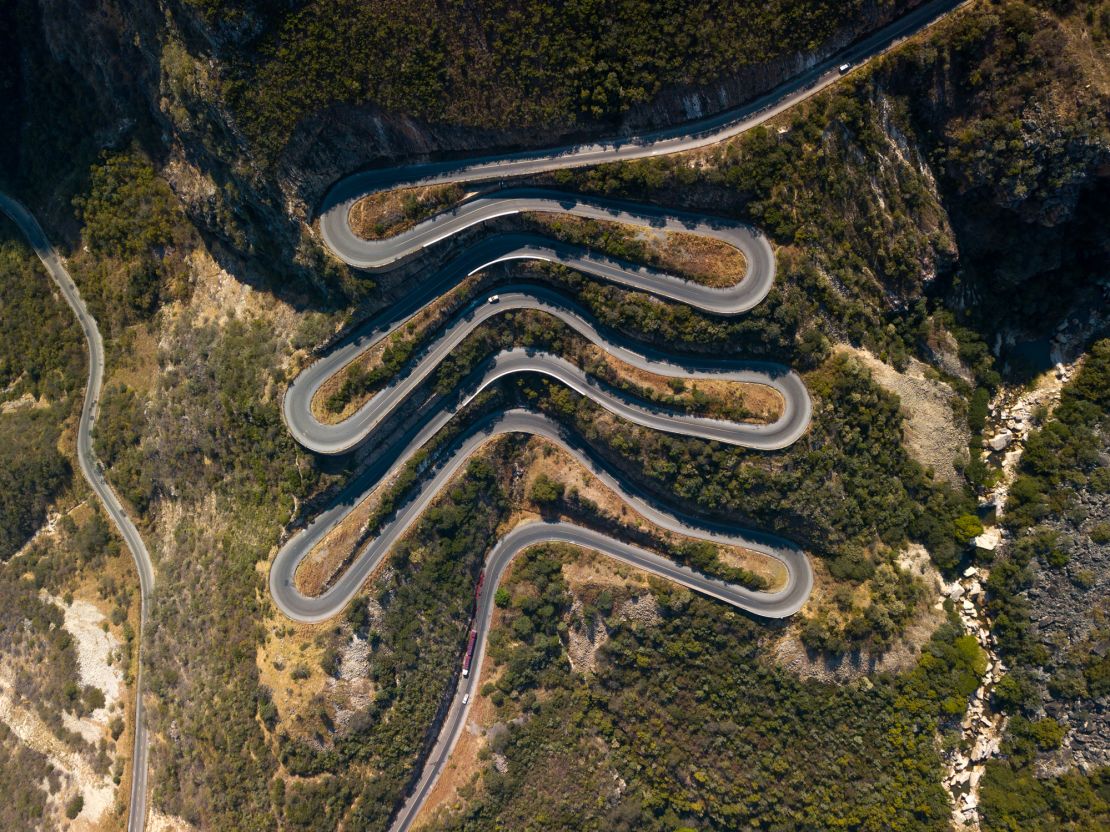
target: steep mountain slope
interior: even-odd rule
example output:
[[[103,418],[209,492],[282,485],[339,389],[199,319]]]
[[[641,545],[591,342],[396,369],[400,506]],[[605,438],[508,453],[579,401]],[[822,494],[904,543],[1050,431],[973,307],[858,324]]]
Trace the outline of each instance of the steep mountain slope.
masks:
[[[730,829],[745,824],[944,829],[950,813],[940,774],[984,662],[938,599],[934,572],[964,567],[979,493],[995,474],[979,443],[990,393],[1055,348],[1073,358],[1096,328],[1107,269],[1107,3],[1049,4],[975,1],[938,28],[761,130],[695,154],[544,177],[543,183],[733,216],[765,227],[779,251],[776,289],[751,316],[729,321],[543,266],[476,275],[453,300],[485,296],[508,275],[553,283],[622,333],[690,352],[774,357],[804,370],[817,404],[813,431],[792,451],[774,456],[656,435],[612,421],[564,389],[537,382],[506,385],[466,414],[525,402],[576,428],[597,451],[655,494],[701,512],[751,520],[802,539],[818,562],[820,590],[796,621],[781,630],[724,614],[712,603],[619,574],[596,582],[589,559],[553,549],[529,559],[512,579],[493,651],[501,670],[481,703],[493,715],[438,826],[478,830],[555,805],[548,828]],[[728,4],[728,44],[710,54],[681,38],[709,4],[651,5],[659,25],[624,41],[607,31],[613,14],[640,20],[641,4],[359,4],[139,3],[18,0],[1,10],[2,89],[1,150],[5,182],[33,200],[61,244],[108,337],[109,369],[99,447],[113,481],[140,516],[160,571],[148,656],[155,808],[199,828],[383,828],[420,758],[462,650],[479,559],[504,522],[554,512],[650,537],[609,504],[544,449],[508,441],[475,460],[339,621],[295,626],[275,612],[264,587],[267,563],[290,525],[314,515],[359,468],[359,459],[325,464],[294,445],[281,421],[280,395],[291,376],[343,327],[394,301],[428,266],[373,280],[328,258],[307,221],[324,187],[351,169],[404,157],[521,145],[672,121],[746,97],[855,32],[837,28],[828,4]],[[469,369],[505,346],[551,347],[599,371],[573,335],[541,315],[481,329],[419,394],[423,401],[453,388]],[[914,431],[945,433],[944,449],[974,444],[938,466],[903,429],[908,405],[886,389],[911,376],[946,406]],[[584,76],[530,65],[528,49],[575,55],[557,35],[568,20],[592,33]],[[416,467],[374,497],[352,539],[381,520],[420,474]],[[1030,783],[1029,736],[1017,734],[1016,753],[986,783]],[[539,23],[503,32],[473,8],[541,16]],[[1052,670],[1075,690],[1089,668],[1063,655]],[[408,68],[373,24],[400,43],[431,43]],[[995,804],[983,819],[999,828],[1031,811]],[[865,28],[906,6],[860,5]],[[726,407],[714,391],[672,390],[706,407]],[[1069,518],[1088,556],[1096,523]],[[578,665],[585,632],[609,643]],[[69,536],[52,557],[35,554],[44,571],[66,561]],[[1039,706],[1014,700],[998,706],[1039,720]],[[410,352],[436,328],[434,320],[411,331]],[[475,103],[493,89],[506,91],[486,109]],[[406,353],[382,357],[387,369],[403,366]],[[596,75],[602,55],[618,81]]]

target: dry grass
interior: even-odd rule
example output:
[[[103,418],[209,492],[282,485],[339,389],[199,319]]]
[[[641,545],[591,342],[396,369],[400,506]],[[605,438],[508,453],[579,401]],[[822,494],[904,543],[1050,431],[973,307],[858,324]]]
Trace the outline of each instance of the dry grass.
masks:
[[[422,828],[432,823],[440,813],[461,809],[466,801],[460,794],[460,789],[475,783],[478,774],[485,764],[480,760],[479,753],[489,744],[485,733],[497,721],[496,710],[490,698],[477,693],[472,698],[466,724],[445,766],[415,820],[413,828]],[[483,685],[494,680],[498,676],[487,653],[483,660],[479,677]],[[500,626],[500,613],[495,611],[492,629]]]
[[[457,204],[469,196],[458,185],[447,184],[433,186],[398,189],[370,195],[359,200],[352,207],[349,214],[349,220],[352,231],[361,238],[371,240],[384,239],[409,229],[422,219]]]
[[[360,354],[321,385],[311,401],[312,414],[323,424],[337,424],[348,418],[372,397],[377,390],[372,390],[354,398],[340,411],[334,412],[327,407],[328,398],[340,390],[344,382],[355,368],[370,372],[381,364],[384,351],[388,345],[405,341],[420,341],[429,332],[443,325],[453,312],[469,299],[482,278],[479,274],[466,278],[453,288],[414,314],[397,332]]]
[[[760,424],[772,423],[783,414],[784,402],[780,394],[770,386],[760,384],[709,380],[686,381],[672,387],[674,380],[635,367],[611,355],[602,348],[575,335],[570,335],[578,347],[579,366],[604,365],[611,371],[610,381],[644,398],[680,408],[696,409],[698,398],[702,400],[702,414],[710,417],[739,420]],[[339,390],[355,368],[368,372],[380,366],[387,345],[404,341],[421,341],[432,331],[444,325],[450,315],[471,297],[482,278],[474,275],[417,313],[401,330],[358,356],[325,382],[314,395],[311,405],[314,417],[324,424],[336,424],[350,417],[374,395],[381,385],[351,399],[338,413],[327,407],[328,398]]]
[[[618,359],[596,345],[588,344],[585,351],[591,361],[607,363],[618,379],[647,398],[664,401],[676,407],[695,408],[696,396],[704,396],[706,400],[704,415],[720,418],[735,418],[739,415],[744,421],[761,424],[771,423],[781,417],[785,404],[781,394],[773,388],[764,384],[711,380],[683,381],[681,386],[672,386],[675,380],[640,369]]]
[[[619,561],[589,552],[585,552],[580,556],[563,565],[562,573],[572,592],[576,594],[586,587],[617,587],[635,592],[639,590],[646,590],[650,585],[648,574]]]
[[[1083,19],[1083,12],[1080,6],[1074,13],[1060,19],[1061,29],[1065,37],[1069,56],[1081,68],[1085,94],[1088,86],[1101,96],[1110,96],[1110,40],[1092,38],[1089,33],[1089,27]],[[1072,105],[1076,98],[1074,90],[1070,95],[1062,93],[1058,97],[1062,106]],[[1072,114],[1069,106],[1064,112]]]
[[[741,251],[718,240],[683,232],[666,232],[660,235],[664,239],[658,244],[662,266],[705,285],[717,288],[724,288],[736,285],[744,278],[747,270],[746,259]]]
[[[114,362],[105,386],[121,384],[134,390],[141,398],[149,395],[159,374],[158,353],[159,345],[154,335],[145,324],[140,324],[128,328],[122,339],[126,348],[119,351],[119,358]]]
[[[723,242],[691,233],[662,230],[644,226],[636,226],[605,220],[596,220],[546,212],[534,212],[526,216],[564,240],[606,249],[607,240],[623,249],[637,252],[636,260],[709,287],[724,288],[737,285],[746,275],[747,263],[743,252]]]
[[[951,387],[939,379],[931,368],[916,359],[911,359],[905,372],[900,372],[881,361],[866,350],[843,347],[866,366],[875,381],[883,388],[899,397],[905,418],[903,431],[906,448],[916,461],[933,470],[939,478],[955,485],[963,481],[953,465],[957,457],[966,456],[970,435],[964,421],[955,419],[953,406],[959,397]]]
[[[396,480],[397,474],[390,478],[382,481],[313,548],[297,568],[294,578],[295,587],[305,595],[314,596],[325,591],[354,556],[359,541],[364,533],[367,524]]]
[[[324,692],[329,678],[320,665],[325,650],[318,644],[317,635],[335,623],[306,624],[289,620],[282,616],[275,616],[265,620],[266,636],[256,653],[256,663],[259,673],[259,684],[270,689],[283,731],[295,735],[308,736],[315,724],[306,721],[305,715],[313,713],[313,700]],[[294,678],[294,671],[304,674],[304,678]]]
[[[530,440],[525,459],[526,471],[521,479],[522,495],[530,493],[532,483],[540,474],[562,482],[568,492],[575,488],[580,497],[591,501],[595,504],[600,515],[628,528],[646,532],[661,540],[674,545],[693,540],[687,536],[665,531],[654,526],[628,506],[618,495],[603,484],[563,449],[548,440],[536,437]],[[782,585],[787,575],[780,562],[761,553],[739,547],[723,547],[718,547],[718,554],[724,562],[731,566],[744,568],[766,579],[771,589]],[[522,503],[532,508],[527,516],[535,516],[536,510],[530,503]],[[628,575],[636,575],[639,571],[629,568]]]

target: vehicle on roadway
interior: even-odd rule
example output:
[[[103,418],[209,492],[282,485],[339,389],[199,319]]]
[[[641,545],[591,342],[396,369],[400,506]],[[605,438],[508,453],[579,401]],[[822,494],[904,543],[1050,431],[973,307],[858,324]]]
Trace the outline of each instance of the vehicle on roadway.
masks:
[[[469,636],[467,650],[464,658],[462,674],[465,678],[469,675],[470,667],[473,657],[474,649],[476,641],[477,633],[476,629],[471,629]]]
[[[465,693],[462,700],[462,704],[464,705],[468,704],[470,697],[469,691],[468,693]]]
[[[499,300],[499,295],[493,295],[488,298],[488,303],[492,304],[496,304]]]
[[[843,75],[847,73],[851,67],[851,63],[842,63],[838,68],[839,74]]]

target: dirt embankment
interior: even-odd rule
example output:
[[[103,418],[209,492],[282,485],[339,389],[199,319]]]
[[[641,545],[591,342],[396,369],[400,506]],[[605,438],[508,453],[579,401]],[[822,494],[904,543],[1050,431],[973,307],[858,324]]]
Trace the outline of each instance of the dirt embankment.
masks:
[[[866,350],[844,347],[869,369],[873,378],[882,388],[900,397],[904,419],[904,441],[908,451],[922,465],[933,470],[938,478],[957,486],[963,481],[955,468],[954,461],[960,457],[966,458],[970,434],[964,419],[957,416],[958,394],[940,378],[937,372],[919,360],[911,358],[905,370],[900,372],[877,358]]]
[[[710,287],[723,288],[737,285],[747,274],[747,262],[743,252],[721,241],[694,234],[544,212],[526,214],[526,220],[535,227],[565,241],[596,249],[616,257],[650,266]]]
[[[352,231],[362,239],[375,240],[391,237],[412,227],[418,222],[457,204],[469,195],[459,185],[446,184],[426,187],[396,189],[370,195],[359,200],[350,208],[349,219]]]

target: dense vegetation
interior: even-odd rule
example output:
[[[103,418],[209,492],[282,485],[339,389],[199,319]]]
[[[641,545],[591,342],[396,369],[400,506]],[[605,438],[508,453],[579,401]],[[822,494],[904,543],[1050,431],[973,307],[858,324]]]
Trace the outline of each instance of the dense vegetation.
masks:
[[[1095,343],[1077,376],[1065,388],[1051,417],[1029,437],[1003,519],[1016,538],[993,568],[988,583],[993,629],[1010,671],[995,691],[996,704],[1012,715],[1000,760],[992,761],[983,782],[983,817],[986,830],[1096,830],[1110,826],[1110,782],[1105,768],[1086,773],[1071,771],[1054,777],[1037,778],[1033,765],[1039,752],[1051,752],[1058,747],[1065,728],[1051,718],[1038,718],[1047,706],[1063,703],[1093,706],[1110,692],[1110,659],[1096,646],[1107,638],[1105,598],[1089,597],[1097,576],[1081,569],[1070,573],[1082,600],[1071,613],[1077,622],[1091,619],[1067,644],[1051,645],[1047,634],[1038,632],[1031,619],[1033,609],[1025,591],[1068,564],[1074,541],[1088,517],[1080,499],[1110,493],[1110,470],[1104,462],[1110,407],[1110,340]],[[1087,533],[1095,546],[1110,541],[1110,525],[1087,525]]]
[[[1089,775],[1074,771],[1042,778],[1035,777],[1029,765],[1013,765],[1012,761],[990,761],[981,787],[983,828],[987,830],[1019,830],[1023,832],[1091,832],[1110,828],[1110,774],[1106,769],[1098,770]],[[1007,747],[1006,751],[1012,753],[1012,747]]]
[[[1088,77],[1082,43],[1074,46],[1062,22],[1047,11],[1018,1],[971,7],[938,27],[935,35],[909,45],[781,120],[706,151],[698,161],[671,156],[555,174],[552,181],[591,192],[751,217],[777,241],[801,249],[802,255],[784,277],[801,283],[802,297],[786,289],[775,322],[831,320],[838,335],[864,345],[897,366],[927,343],[925,295],[933,295],[957,312],[957,321],[989,335],[1014,324],[1045,332],[1110,260],[1110,239],[1095,218],[1106,215],[1107,180],[1097,174],[1110,154],[1110,110],[1094,74]],[[668,338],[682,331],[662,316],[651,316],[649,330]],[[1022,137],[1006,132],[1022,124]]]
[[[0,417],[0,559],[6,558],[15,552],[36,532],[46,519],[46,512],[56,496],[72,481],[71,465],[58,449],[59,427],[55,420],[59,414],[55,412],[20,409]]]
[[[17,698],[31,704],[47,724],[70,745],[81,749],[85,741],[62,725],[61,714],[65,711],[81,716],[103,704],[103,694],[96,688],[77,684],[77,652],[69,632],[62,627],[63,613],[59,607],[42,597],[42,591],[57,593],[76,576],[103,571],[109,560],[120,556],[121,548],[117,540],[110,536],[107,521],[95,511],[79,524],[66,515],[59,523],[59,532],[54,542],[35,541],[17,564],[6,564],[0,571],[0,650],[11,659],[12,689]],[[113,603],[112,623],[121,624],[126,617],[134,593],[102,575],[99,583],[100,597]]]
[[[448,491],[446,498],[425,514],[413,538],[400,546],[391,559],[392,577],[375,591],[384,613],[371,635],[373,647],[372,677],[378,687],[373,704],[359,715],[349,731],[333,738],[334,745],[319,752],[303,741],[279,739],[282,763],[291,774],[307,777],[324,775],[314,782],[300,782],[285,788],[285,820],[295,829],[324,831],[333,828],[340,816],[358,828],[385,828],[397,798],[418,762],[416,754],[439,713],[446,682],[455,674],[471,611],[474,581],[485,549],[507,506],[494,468],[489,461],[477,460],[470,463],[463,480]],[[371,763],[378,774],[368,779],[350,771],[355,763]],[[358,624],[365,608],[354,606],[348,618]]]
[[[1101,438],[1110,427],[1110,340],[1102,340],[1093,346],[1076,378],[1064,390],[1050,420],[1029,438],[1021,460],[1020,472],[1010,491],[1005,513],[1005,523],[1014,530],[1026,529],[1049,517],[1065,515],[1073,505],[1076,491],[1088,487],[1103,492],[1110,488],[1110,472],[1100,457]]]
[[[238,68],[226,91],[257,147],[269,155],[280,151],[302,118],[333,105],[368,103],[435,122],[490,128],[547,128],[610,121],[634,106],[650,103],[665,86],[710,84],[739,70],[799,52],[812,52],[866,7],[860,0],[847,4],[813,0],[783,0],[767,5],[744,0],[672,4],[648,0],[554,3],[543,0],[488,0],[472,5],[433,4],[427,0],[392,0],[386,3],[310,2],[287,13],[263,11],[254,4],[191,0],[214,20],[234,20],[248,7],[252,17],[265,17],[265,32],[255,50],[262,58]]]
[[[751,218],[781,243],[779,282],[766,303],[738,321],[718,319],[555,271],[542,276],[577,291],[607,325],[695,351],[776,357],[806,370],[821,407],[812,435],[784,455],[767,456],[609,426],[567,392],[525,384],[517,394],[576,424],[585,439],[660,493],[676,491],[692,507],[775,527],[810,544],[840,582],[867,588],[866,612],[842,593],[838,610],[806,630],[807,643],[822,649],[889,645],[919,603],[914,586],[890,561],[906,539],[925,540],[942,566],[953,566],[966,533],[967,497],[937,485],[902,449],[897,404],[848,359],[830,356],[828,336],[861,343],[898,367],[931,340],[938,319],[921,297],[953,275],[958,239],[964,271],[946,299],[963,300],[996,275],[984,268],[1003,240],[1014,252],[1004,263],[1025,309],[1041,284],[1076,288],[1080,264],[1040,257],[1047,252],[1100,252],[1095,222],[1107,214],[1089,174],[1098,167],[1098,100],[1077,90],[1080,112],[1055,112],[1051,95],[1030,78],[1076,78],[1059,27],[1032,6],[1011,0],[978,5],[933,36],[788,118],[707,154],[698,164],[667,159],[558,177],[559,184]],[[361,604],[320,636],[333,656],[351,630],[370,638],[377,698],[348,729],[338,730],[324,702],[312,701],[292,725],[280,721],[256,666],[267,612],[263,563],[299,498],[317,496],[327,477],[289,441],[277,409],[290,335],[270,321],[246,318],[225,324],[181,320],[157,333],[164,352],[153,392],[109,388],[98,442],[124,495],[144,513],[158,559],[159,589],[149,651],[158,807],[209,828],[301,829],[381,826],[403,787],[459,657],[475,567],[504,511],[499,482],[482,462],[422,523],[379,587],[380,620]],[[933,742],[942,718],[960,713],[981,666],[973,645],[945,626],[913,672],[838,688],[800,681],[770,666],[763,626],[682,592],[660,591],[663,623],[655,629],[617,622],[595,679],[567,675],[560,628],[569,600],[548,552],[523,566],[538,603],[508,598],[501,704],[528,714],[497,743],[509,773],[487,776],[484,797],[459,824],[601,828],[762,827],[940,828],[947,814]],[[555,121],[587,127],[655,95],[659,84],[704,80],[828,36],[844,5],[717,6],[709,19],[697,2],[660,10],[636,4],[486,5],[487,18],[458,5],[311,3],[259,12],[260,27],[239,13],[247,4],[199,2],[226,38],[260,36],[263,56],[232,67],[226,92],[255,146],[272,159],[304,116],[333,102],[369,102],[430,118],[528,127]],[[90,186],[77,204],[90,252],[76,255],[75,272],[113,347],[126,327],[166,325],[157,309],[188,294],[185,257],[194,241],[173,196],[140,151],[103,156],[89,171]],[[1076,789],[1073,780],[1032,781],[1024,764],[990,774],[983,792],[1036,794],[1045,824]],[[36,155],[1,149],[7,168],[42,173],[60,136],[40,117]],[[22,67],[3,63],[21,86],[54,82],[36,57]],[[1029,716],[1016,752],[1052,741],[1052,727]],[[1092,777],[1077,800],[1075,823],[1089,822],[1101,782]],[[301,253],[325,284],[336,271],[307,243]],[[87,97],[66,90],[74,114],[61,128],[81,123]],[[35,101],[27,95],[0,103],[17,121]],[[447,365],[437,380],[449,389],[468,365]],[[1016,261],[1045,280],[1017,280]],[[1028,557],[1054,550],[1034,535]],[[1083,668],[1083,684],[1102,684],[1098,669]],[[1034,817],[1025,805],[996,824]],[[979,216],[994,222],[998,233],[983,234]],[[583,57],[581,73],[558,61]],[[590,600],[603,615],[614,600]],[[31,571],[48,568],[32,551]],[[1026,100],[1042,109],[1024,119]],[[1031,165],[1028,148],[1046,148]]]
[[[983,655],[973,640],[946,624],[931,642],[917,667],[903,676],[875,676],[870,684],[834,686],[802,681],[768,663],[762,645],[764,626],[686,591],[661,584],[653,593],[662,621],[650,626],[617,615],[627,591],[581,591],[603,613],[608,639],[600,652],[595,674],[569,674],[560,633],[573,600],[559,568],[575,556],[547,546],[524,556],[505,585],[505,623],[490,640],[499,675],[484,687],[497,707],[497,723],[490,732],[490,750],[502,758],[498,769],[487,753],[479,786],[464,786],[464,794],[476,799],[458,815],[435,824],[437,829],[474,830],[505,828],[612,830],[834,829],[947,830],[948,803],[936,780],[935,733],[949,714],[960,712],[983,667]]]
[[[152,714],[155,726],[168,739],[171,724],[178,740],[155,746],[152,774],[158,805],[208,827],[268,828],[271,824],[267,784],[275,765],[256,717],[265,700],[259,687],[255,655],[266,609],[262,576],[256,569],[291,510],[292,494],[311,489],[316,475],[298,455],[281,422],[277,404],[262,393],[272,383],[279,341],[264,323],[235,321],[223,329],[213,325],[198,328],[183,320],[172,334],[166,359],[175,369],[164,369],[143,433],[157,444],[131,446],[124,454],[141,454],[140,463],[128,469],[144,471],[151,490],[147,500],[173,494],[193,507],[194,517],[183,517],[172,526],[172,543],[158,553],[159,582],[143,659],[149,663],[145,681],[156,704]],[[215,493],[219,514],[206,501]],[[125,484],[125,493],[143,485]]]
[[[195,233],[166,182],[156,174],[151,162],[136,149],[125,153],[102,154],[100,161],[90,169],[88,190],[73,198],[76,215],[83,222],[82,239],[91,256],[74,264],[84,299],[101,324],[112,332],[123,326],[149,318],[160,304],[187,296],[189,290],[187,267],[184,260],[189,244],[195,243]]]
[[[603,418],[600,409],[587,399],[545,382],[526,388],[524,395],[561,421],[568,421],[617,465],[663,499],[687,504],[697,512],[736,521],[743,519],[801,542],[810,552],[830,559],[830,571],[841,581],[870,584],[871,604],[863,610],[846,601],[840,615],[811,618],[806,627],[807,645],[836,652],[863,644],[880,649],[889,646],[917,610],[918,590],[910,578],[894,566],[894,554],[909,538],[924,542],[940,566],[954,565],[962,543],[956,521],[969,510],[967,497],[932,482],[902,447],[897,400],[877,387],[857,361],[841,354],[807,377],[807,385],[817,400],[811,432],[794,447],[773,455],[774,467],[767,466],[768,455],[677,436],[658,434]]]
[[[77,410],[84,379],[84,343],[73,315],[30,249],[14,237],[16,232],[5,218],[0,228],[0,303],[4,324],[0,329],[0,401],[8,405],[0,414],[0,561],[14,553],[43,524],[48,507],[72,479],[71,465],[59,448],[62,423]]]

